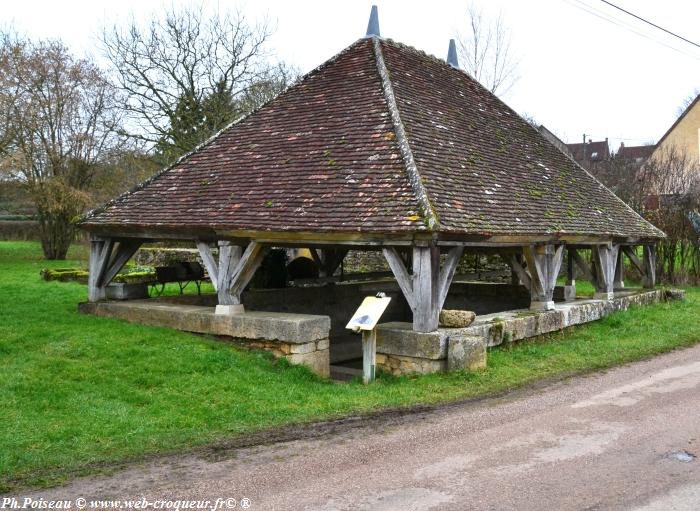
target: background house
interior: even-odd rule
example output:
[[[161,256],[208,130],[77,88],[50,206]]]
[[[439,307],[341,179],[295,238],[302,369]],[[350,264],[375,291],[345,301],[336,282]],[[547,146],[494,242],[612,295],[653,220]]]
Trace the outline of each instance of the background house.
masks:
[[[648,159],[655,150],[656,146],[652,144],[637,146],[625,146],[623,141],[615,155],[615,157],[628,163],[641,165]]]
[[[689,162],[696,164],[700,163],[700,94],[695,99],[685,110],[662,137],[657,144],[651,158],[658,160],[662,159],[670,153],[675,152],[682,154],[687,158]]]
[[[574,160],[586,169],[592,169],[604,162],[608,161],[611,156],[607,137],[604,141],[592,141],[590,138],[587,143],[577,143],[567,144],[567,148],[573,156]]]

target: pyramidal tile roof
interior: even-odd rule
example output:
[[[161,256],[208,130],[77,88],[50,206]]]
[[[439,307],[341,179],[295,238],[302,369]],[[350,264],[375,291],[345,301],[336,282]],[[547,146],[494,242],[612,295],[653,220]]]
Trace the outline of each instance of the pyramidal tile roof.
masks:
[[[145,183],[86,216],[81,226],[95,232],[191,232],[201,229],[227,233],[284,232],[329,233],[359,237],[363,235],[433,233],[440,236],[475,239],[503,236],[551,237],[560,235],[606,238],[652,239],[664,236],[583,169],[570,160],[510,108],[465,73],[430,55],[390,40],[371,37],[361,39],[313,71],[270,103],[234,124]]]

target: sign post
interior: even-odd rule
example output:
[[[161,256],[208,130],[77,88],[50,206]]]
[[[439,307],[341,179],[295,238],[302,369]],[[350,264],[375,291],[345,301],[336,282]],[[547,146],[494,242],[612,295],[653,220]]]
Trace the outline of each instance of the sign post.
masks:
[[[356,332],[362,331],[363,363],[363,383],[367,384],[375,379],[376,365],[376,326],[381,316],[390,302],[391,298],[384,295],[384,293],[378,293],[377,297],[366,297],[345,327]]]

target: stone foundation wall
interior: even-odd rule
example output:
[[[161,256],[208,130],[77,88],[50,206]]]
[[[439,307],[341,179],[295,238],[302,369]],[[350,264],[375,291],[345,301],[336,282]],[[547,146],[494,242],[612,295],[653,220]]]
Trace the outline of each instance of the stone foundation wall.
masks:
[[[418,373],[425,374],[447,370],[447,362],[445,359],[439,360],[433,360],[415,357],[377,353],[376,358],[376,367],[381,370],[396,376]]]
[[[293,364],[305,365],[314,372],[322,376],[326,377],[330,376],[329,339],[321,339],[321,340],[304,343],[289,343],[278,341],[256,340],[236,339],[241,346],[250,349],[254,349],[266,351],[272,353],[275,358],[284,358]]]
[[[477,316],[473,324],[465,328],[441,328],[434,332],[426,333],[413,332],[410,322],[390,322],[377,325],[377,368],[398,376],[411,373],[426,373],[448,370],[477,370],[486,366],[488,347],[546,334],[572,326],[597,320],[619,311],[624,311],[634,306],[642,306],[660,302],[666,299],[679,299],[674,292],[660,290],[620,292],[613,300],[582,300],[556,304],[556,309],[551,311],[535,312],[524,309],[507,311]],[[503,290],[514,291],[504,286]]]
[[[549,333],[569,327],[597,320],[607,316],[615,312],[628,310],[631,306],[642,306],[660,302],[665,299],[663,290],[651,290],[642,292],[627,292],[619,293],[613,300],[578,300],[574,302],[558,303],[555,310],[536,313],[529,311],[510,311],[479,316],[473,324],[465,329],[466,334],[484,339],[488,346],[496,346],[502,343],[515,341]]]
[[[267,312],[248,312],[230,315],[216,315],[211,307],[176,304],[149,299],[113,302],[84,303],[79,305],[79,311],[99,316],[116,318],[147,325],[173,328],[184,331],[229,337],[241,346],[252,349],[260,349],[271,352],[275,357],[284,357],[292,363],[304,365],[323,377],[330,376],[329,347],[330,318],[323,316]]]

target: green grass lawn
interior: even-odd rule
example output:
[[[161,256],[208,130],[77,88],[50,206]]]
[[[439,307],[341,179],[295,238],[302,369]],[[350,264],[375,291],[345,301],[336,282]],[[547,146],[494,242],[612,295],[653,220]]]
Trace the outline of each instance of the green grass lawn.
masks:
[[[488,370],[474,374],[458,373],[396,378],[381,375],[377,382],[366,387],[358,383],[338,384],[318,378],[303,368],[276,361],[265,354],[244,351],[220,341],[161,328],[149,327],[78,314],[76,304],[86,298],[86,287],[76,283],[45,282],[39,279],[39,269],[84,264],[85,250],[81,246],[72,248],[69,261],[49,262],[42,260],[39,245],[31,242],[0,242],[0,410],[3,418],[0,433],[0,492],[28,485],[52,484],[110,463],[197,446],[272,427],[396,407],[445,402],[504,391],[538,379],[604,368],[699,342],[700,324],[696,319],[700,303],[700,290],[691,289],[684,303],[661,304],[617,314],[599,322],[540,339],[490,351]]]

